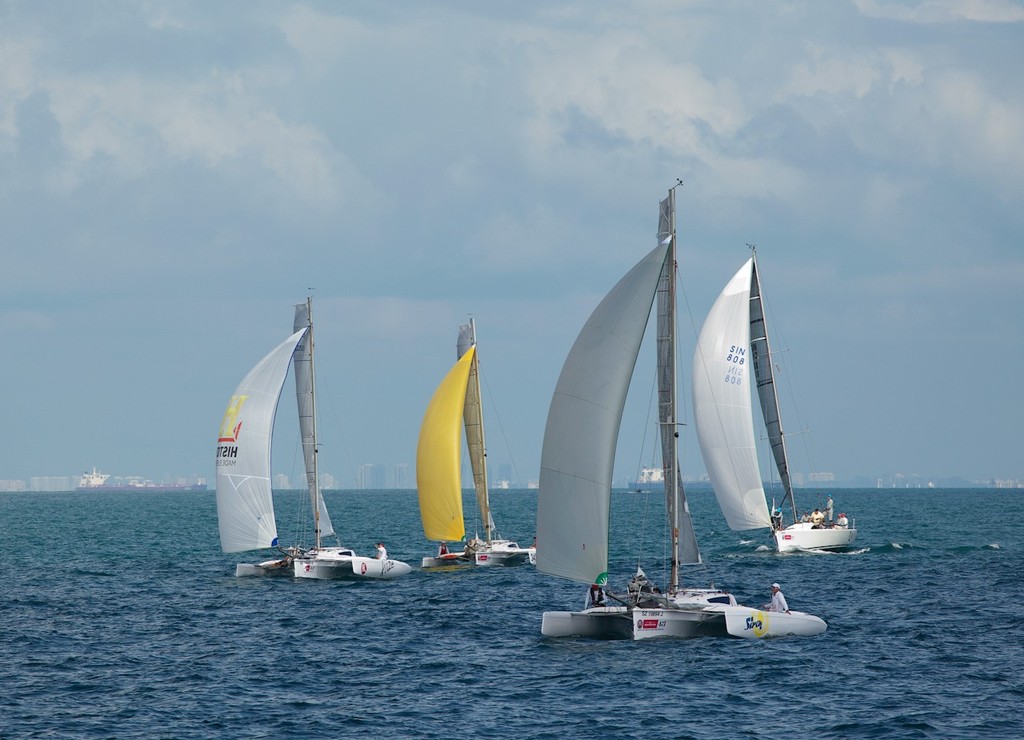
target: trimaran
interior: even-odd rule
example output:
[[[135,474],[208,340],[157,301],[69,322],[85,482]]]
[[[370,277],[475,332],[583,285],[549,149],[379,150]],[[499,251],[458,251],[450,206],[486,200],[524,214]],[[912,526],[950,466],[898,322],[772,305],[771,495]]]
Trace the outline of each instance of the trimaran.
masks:
[[[675,348],[675,189],[661,202],[658,245],[619,281],[589,317],[565,360],[550,406],[543,442],[537,517],[537,568],[545,573],[603,587],[608,580],[608,530],[613,463],[624,402],[654,298],[658,298],[657,333],[659,412],[671,554],[670,578],[664,593],[653,585],[640,568],[621,593],[609,593],[607,605],[592,605],[579,611],[544,611],[541,633],[553,637],[576,636],[635,639],[712,635],[754,638],[797,634],[811,635],[823,632],[827,626],[821,618],[800,612],[772,612],[739,605],[733,595],[720,589],[683,587],[680,580],[680,565],[700,563],[700,556],[682,486],[678,464],[677,443]]]
[[[323,545],[322,539],[335,534],[319,485],[313,352],[314,348],[311,298],[304,303],[296,305],[293,333],[267,355],[246,375],[233,394],[225,412],[218,437],[216,460],[216,480],[218,519],[222,551],[231,552],[277,548],[279,556],[254,564],[237,564],[236,575],[282,575],[300,578],[348,580],[392,579],[411,572],[410,565],[400,561],[358,556],[350,548]],[[294,365],[300,431],[313,521],[313,543],[306,546],[297,544],[284,548],[279,545],[271,486],[271,446],[276,410],[290,364]]]
[[[417,447],[417,485],[421,518],[426,538],[440,543],[437,555],[423,557],[422,568],[458,565],[495,566],[519,565],[533,560],[535,550],[498,536],[491,511],[486,462],[486,451],[479,374],[475,320],[471,319],[468,324],[460,325],[457,346],[457,361],[436,389],[423,418]],[[461,435],[464,426],[483,534],[466,538],[465,544],[454,545],[465,536],[462,496],[461,469]]]

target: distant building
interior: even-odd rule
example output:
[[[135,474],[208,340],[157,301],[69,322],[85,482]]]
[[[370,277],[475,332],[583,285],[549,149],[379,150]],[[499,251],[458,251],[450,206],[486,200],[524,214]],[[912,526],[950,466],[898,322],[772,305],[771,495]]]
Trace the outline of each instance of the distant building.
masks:
[[[74,490],[74,484],[71,478],[66,476],[44,476],[30,478],[29,490],[34,491],[69,491]]]
[[[400,489],[404,489],[411,488],[411,482],[409,478],[409,465],[406,463],[400,463],[395,465],[394,470],[393,488]]]
[[[376,490],[386,488],[386,472],[384,466],[379,464],[367,464],[360,466],[358,473],[358,488],[362,490]]]

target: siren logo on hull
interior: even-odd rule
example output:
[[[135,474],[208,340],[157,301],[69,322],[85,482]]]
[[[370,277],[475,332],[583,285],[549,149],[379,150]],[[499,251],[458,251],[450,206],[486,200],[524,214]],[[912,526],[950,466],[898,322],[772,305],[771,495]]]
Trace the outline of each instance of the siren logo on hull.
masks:
[[[242,407],[249,396],[243,395],[235,395],[231,399],[224,415],[218,437],[218,446],[216,456],[218,466],[234,465],[238,454],[238,447],[237,443],[243,423],[238,420]]]
[[[768,629],[768,622],[767,615],[761,611],[755,611],[753,615],[746,617],[745,630],[752,630],[755,636],[760,637],[764,636]]]

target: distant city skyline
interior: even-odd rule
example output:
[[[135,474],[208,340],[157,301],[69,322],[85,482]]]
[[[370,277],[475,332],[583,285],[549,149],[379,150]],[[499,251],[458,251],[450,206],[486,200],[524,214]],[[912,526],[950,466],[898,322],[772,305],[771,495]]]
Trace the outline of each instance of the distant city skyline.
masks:
[[[794,486],[801,489],[864,488],[954,488],[961,487],[1024,488],[1024,479],[1008,479],[995,476],[978,480],[970,480],[956,476],[945,477],[898,473],[878,475],[859,475],[842,481],[829,473],[804,474],[794,471],[792,478]],[[407,472],[409,465],[403,462],[392,466],[390,476],[386,465],[368,463],[360,466],[360,473],[365,475],[354,485],[345,485],[331,473],[322,473],[320,477],[321,488],[325,490],[415,490],[415,481],[399,480],[399,471]],[[0,479],[0,492],[33,491],[72,491],[78,486],[81,474],[74,476],[33,476],[27,479]],[[151,481],[164,484],[210,484],[205,476],[167,475],[154,478],[139,476],[111,476],[110,483],[119,485],[134,480]],[[537,476],[522,482],[499,476],[490,478],[490,488],[495,491],[504,488],[526,490],[537,487]],[[306,488],[304,476],[298,476],[294,480],[283,474],[274,474],[273,487],[279,490]],[[637,488],[636,478],[622,477],[612,483],[617,488]],[[705,476],[683,476],[684,485],[690,484],[711,485]],[[765,486],[768,490],[774,481],[765,478]],[[467,485],[464,476],[463,488],[470,491]]]

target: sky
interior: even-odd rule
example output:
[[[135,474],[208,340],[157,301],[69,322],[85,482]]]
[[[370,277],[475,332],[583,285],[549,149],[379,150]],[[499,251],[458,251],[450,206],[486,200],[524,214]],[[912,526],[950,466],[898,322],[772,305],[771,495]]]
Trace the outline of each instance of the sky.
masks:
[[[0,216],[4,259],[0,277],[0,338],[3,342],[0,479],[77,474],[94,466],[119,476],[213,475],[216,432],[233,389],[250,368],[291,331],[293,304],[314,296],[322,467],[348,488],[362,463],[414,465],[418,426],[434,388],[454,361],[457,324],[476,318],[490,461],[512,463],[519,480],[537,479],[546,413],[562,362],[582,324],[607,290],[656,243],[658,203],[677,182],[683,413],[689,414],[689,370],[696,332],[717,294],[756,246],[776,351],[787,355],[795,401],[782,412],[792,446],[811,452],[794,470],[855,475],[1024,479],[1024,207],[1024,3],[1011,0],[810,1],[488,2],[100,2],[1,0],[0,5]],[[647,349],[641,355],[621,431],[615,478],[652,463]],[[295,476],[294,402],[287,393],[280,407],[274,471]],[[704,473],[690,429],[682,437],[684,474]]]

